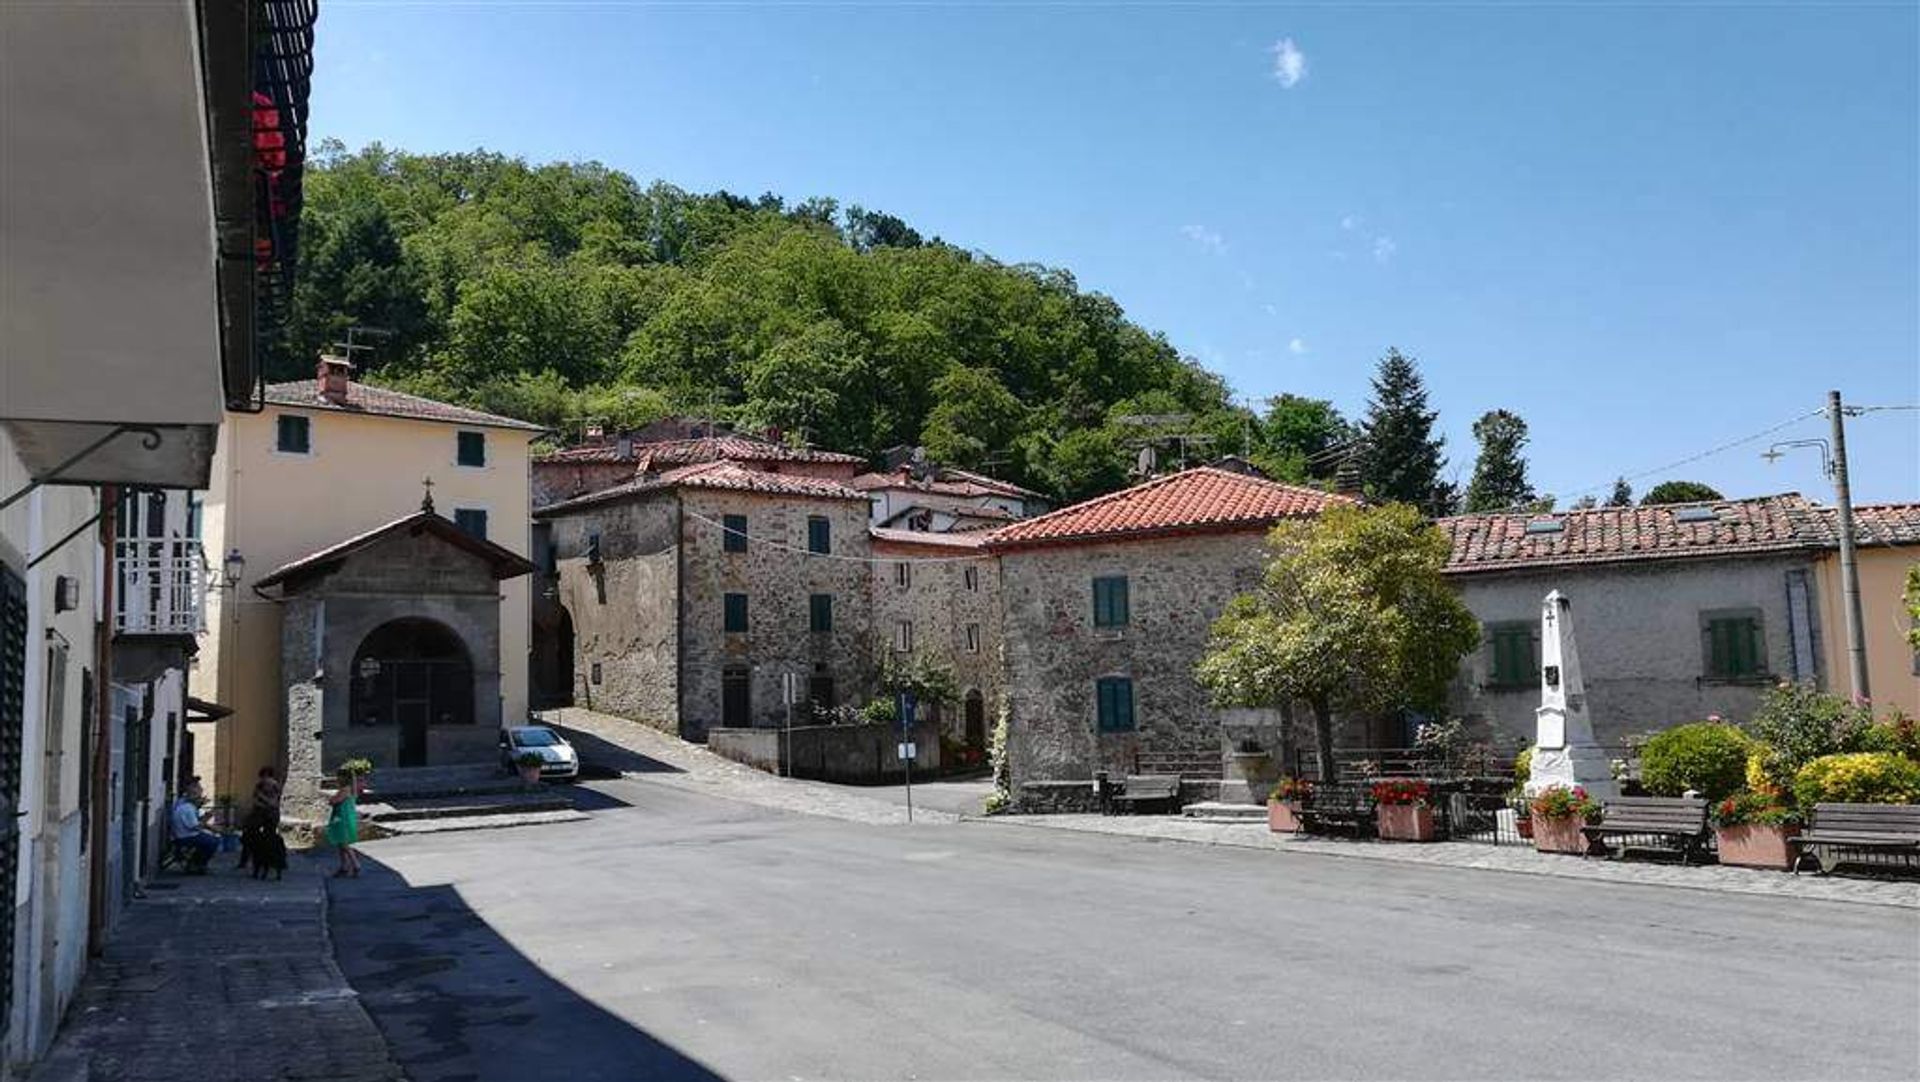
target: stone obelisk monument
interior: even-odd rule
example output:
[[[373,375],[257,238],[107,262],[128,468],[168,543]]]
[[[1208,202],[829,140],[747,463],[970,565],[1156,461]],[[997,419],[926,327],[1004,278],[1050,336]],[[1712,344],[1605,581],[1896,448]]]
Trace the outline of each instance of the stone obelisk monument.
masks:
[[[1569,600],[1556,589],[1545,597],[1542,610],[1542,702],[1536,713],[1536,745],[1526,790],[1529,796],[1552,786],[1582,787],[1597,801],[1619,795],[1608,758],[1595,742],[1587,707],[1583,676],[1574,639]]]

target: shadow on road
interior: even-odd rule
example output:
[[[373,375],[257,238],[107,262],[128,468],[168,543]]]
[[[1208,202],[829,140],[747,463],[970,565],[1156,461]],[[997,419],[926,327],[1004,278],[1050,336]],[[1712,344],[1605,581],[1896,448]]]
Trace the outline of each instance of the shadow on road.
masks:
[[[623,773],[684,773],[681,769],[606,740],[592,733],[548,723],[554,729],[561,732],[579,754],[583,776],[598,777],[618,776]]]
[[[717,1082],[720,1075],[573,992],[492,929],[450,886],[415,887],[363,853],[364,872],[358,880],[333,880],[330,885],[330,928],[339,965],[412,1082],[475,1082],[551,1078],[579,1082],[638,1079]]]

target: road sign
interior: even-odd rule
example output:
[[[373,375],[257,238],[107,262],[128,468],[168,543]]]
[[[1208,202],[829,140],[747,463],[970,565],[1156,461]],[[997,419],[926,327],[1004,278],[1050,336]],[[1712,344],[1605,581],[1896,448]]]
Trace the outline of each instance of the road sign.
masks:
[[[897,745],[897,757],[904,762],[913,762],[917,757],[917,744],[913,742],[902,742]]]
[[[798,702],[797,689],[797,674],[788,672],[783,675],[783,704],[790,706]]]

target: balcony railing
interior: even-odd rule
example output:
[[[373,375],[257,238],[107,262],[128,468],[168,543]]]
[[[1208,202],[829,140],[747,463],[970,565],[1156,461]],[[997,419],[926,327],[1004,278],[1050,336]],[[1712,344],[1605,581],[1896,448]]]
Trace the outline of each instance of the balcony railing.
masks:
[[[200,540],[179,538],[152,539],[122,538],[115,543],[116,592],[115,597],[115,633],[122,635],[192,636],[205,631],[205,597],[209,571]]]

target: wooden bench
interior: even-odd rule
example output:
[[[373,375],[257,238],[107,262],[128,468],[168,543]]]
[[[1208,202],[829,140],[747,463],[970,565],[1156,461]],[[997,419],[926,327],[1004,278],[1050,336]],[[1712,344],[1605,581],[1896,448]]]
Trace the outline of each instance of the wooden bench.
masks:
[[[1816,850],[1823,850],[1828,857],[1812,856],[1822,875],[1841,863],[1859,863],[1845,859],[1844,855],[1898,857],[1910,861],[1920,854],[1920,806],[1840,803],[1816,804],[1807,830],[1788,842],[1794,874],[1799,874],[1801,862]]]
[[[1300,812],[1301,825],[1308,833],[1326,833],[1337,830],[1358,836],[1371,833],[1375,830],[1376,810],[1370,783],[1357,785],[1315,782]]]
[[[1118,805],[1130,813],[1142,811],[1148,805],[1163,805],[1166,811],[1171,812],[1179,810],[1181,778],[1177,775],[1127,775],[1124,780],[1121,789],[1113,798]]]
[[[1601,822],[1581,828],[1588,841],[1606,844],[1617,858],[1629,850],[1648,850],[1678,852],[1683,864],[1704,853],[1709,834],[1707,822],[1707,801],[1701,798],[1673,797],[1619,797],[1603,802]]]

